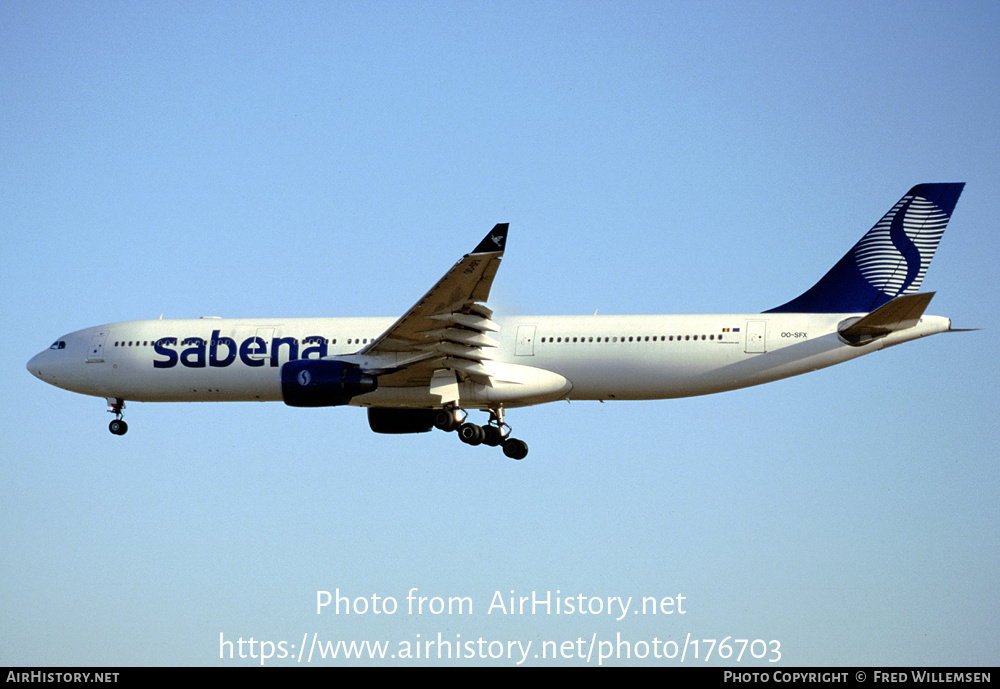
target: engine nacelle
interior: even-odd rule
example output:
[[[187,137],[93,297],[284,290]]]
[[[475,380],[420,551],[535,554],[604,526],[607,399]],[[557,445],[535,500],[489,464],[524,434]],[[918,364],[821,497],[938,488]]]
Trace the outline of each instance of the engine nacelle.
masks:
[[[330,360],[299,359],[285,363],[280,370],[282,399],[287,405],[297,407],[318,407],[347,405],[353,397],[371,392],[377,389],[377,378],[364,372],[357,366],[340,361]]]
[[[441,410],[429,409],[368,408],[368,414],[369,424],[372,431],[385,434],[397,434],[420,433],[431,431],[435,416]]]

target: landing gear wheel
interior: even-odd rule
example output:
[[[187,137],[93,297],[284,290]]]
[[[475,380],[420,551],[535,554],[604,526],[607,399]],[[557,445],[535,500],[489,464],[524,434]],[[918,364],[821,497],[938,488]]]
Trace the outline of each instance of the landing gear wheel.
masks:
[[[117,435],[123,435],[127,432],[128,428],[122,417],[125,406],[125,400],[117,397],[107,397],[108,411],[115,415],[115,420],[109,424],[109,429],[112,434]]]
[[[503,441],[500,429],[494,426],[483,427],[484,435],[483,443],[488,446],[495,447],[501,445]]]
[[[434,416],[433,421],[433,425],[437,428],[443,431],[448,432],[455,430],[458,425],[453,411],[446,409],[444,409],[437,412]]]
[[[459,437],[464,443],[475,446],[481,444],[486,436],[483,428],[473,423],[465,423],[460,426],[458,432]]]
[[[517,460],[525,458],[528,453],[528,445],[523,441],[510,437],[511,427],[504,422],[504,408],[500,405],[489,409],[490,419],[486,425],[482,426],[466,421],[468,415],[458,407],[446,407],[433,415],[433,425],[442,430],[455,430],[463,443],[473,446],[482,445],[493,447],[501,447],[507,457]]]
[[[502,445],[504,454],[511,459],[518,460],[524,459],[528,453],[528,446],[524,441],[517,439],[509,438],[502,443]]]

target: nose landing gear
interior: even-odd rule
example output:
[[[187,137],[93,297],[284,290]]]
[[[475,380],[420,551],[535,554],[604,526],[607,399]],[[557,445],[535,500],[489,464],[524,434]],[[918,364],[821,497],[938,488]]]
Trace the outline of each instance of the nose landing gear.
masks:
[[[524,441],[510,437],[511,427],[504,422],[504,411],[502,406],[490,409],[490,419],[486,426],[482,426],[466,421],[467,415],[463,410],[456,408],[443,409],[435,416],[434,426],[447,432],[456,431],[461,441],[472,446],[483,445],[494,447],[500,446],[506,456],[519,461],[528,455],[528,446]]]
[[[123,419],[123,411],[125,407],[125,401],[119,398],[107,398],[109,412],[115,414],[115,419],[109,423],[109,429],[111,433],[120,436],[125,434],[128,429],[128,425]]]

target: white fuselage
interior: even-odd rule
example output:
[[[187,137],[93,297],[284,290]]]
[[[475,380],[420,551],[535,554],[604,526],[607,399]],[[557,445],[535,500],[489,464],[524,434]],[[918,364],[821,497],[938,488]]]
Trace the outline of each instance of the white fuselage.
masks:
[[[814,314],[768,313],[725,315],[598,316],[525,316],[498,318],[497,347],[484,348],[490,358],[482,363],[496,372],[497,383],[488,388],[468,380],[458,385],[461,406],[484,409],[493,404],[515,407],[557,400],[645,400],[701,395],[760,384],[826,367],[899,343],[950,329],[949,319],[925,315],[917,325],[861,346],[848,345],[837,333],[839,323],[858,314]],[[229,319],[204,318],[185,320],[149,320],[122,322],[75,331],[31,359],[26,368],[43,381],[82,394],[132,401],[281,401],[280,366],[291,359],[353,355],[391,326],[393,318]],[[352,406],[433,407],[442,400],[426,386],[393,386],[391,374],[380,377],[377,391],[355,397]]]

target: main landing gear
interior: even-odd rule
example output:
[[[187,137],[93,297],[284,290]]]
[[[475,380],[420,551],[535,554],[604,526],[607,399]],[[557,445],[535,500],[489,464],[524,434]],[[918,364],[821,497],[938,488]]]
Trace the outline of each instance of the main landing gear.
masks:
[[[493,447],[500,446],[507,457],[517,460],[523,459],[528,454],[528,446],[524,441],[510,437],[511,427],[504,422],[504,411],[502,407],[490,409],[490,420],[486,426],[482,426],[469,422],[464,422],[468,415],[459,408],[451,408],[443,409],[435,415],[433,423],[436,428],[447,432],[456,431],[461,441],[467,444],[475,446],[481,444]]]
[[[119,398],[107,398],[109,412],[114,413],[116,418],[109,423],[109,429],[112,434],[119,435],[124,435],[128,429],[128,425],[122,418],[125,405],[125,401]]]

